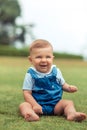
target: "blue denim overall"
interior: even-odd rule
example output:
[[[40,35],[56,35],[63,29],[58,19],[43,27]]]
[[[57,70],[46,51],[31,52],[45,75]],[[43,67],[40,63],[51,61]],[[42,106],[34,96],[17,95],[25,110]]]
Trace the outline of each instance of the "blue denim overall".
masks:
[[[35,82],[35,83],[32,89],[32,95],[35,99],[42,107],[43,113],[46,114],[50,115],[53,114],[54,108],[58,101],[62,98],[62,94],[63,92],[62,87],[56,80],[57,71],[56,67],[53,67],[51,74],[51,75],[44,76],[43,78],[38,78],[38,77],[35,71],[31,68],[28,70],[28,73],[30,73]]]

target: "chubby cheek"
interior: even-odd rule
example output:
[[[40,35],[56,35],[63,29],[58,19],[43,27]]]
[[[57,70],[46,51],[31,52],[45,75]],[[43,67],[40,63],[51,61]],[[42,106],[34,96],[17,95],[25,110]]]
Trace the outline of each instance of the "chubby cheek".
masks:
[[[53,62],[52,60],[48,60],[48,64],[51,64],[52,66]]]
[[[38,66],[40,62],[41,61],[35,60],[37,61],[33,61],[32,64],[36,66]]]

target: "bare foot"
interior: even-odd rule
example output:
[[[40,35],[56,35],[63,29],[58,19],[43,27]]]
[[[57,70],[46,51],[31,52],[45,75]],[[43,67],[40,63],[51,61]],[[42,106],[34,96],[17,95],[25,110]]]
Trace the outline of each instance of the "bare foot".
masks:
[[[73,113],[68,116],[67,119],[67,120],[71,121],[75,121],[80,122],[86,119],[86,114],[85,113],[77,112],[74,114]]]
[[[26,114],[25,119],[27,121],[38,121],[39,120],[39,116],[35,113],[33,112],[29,114]]]

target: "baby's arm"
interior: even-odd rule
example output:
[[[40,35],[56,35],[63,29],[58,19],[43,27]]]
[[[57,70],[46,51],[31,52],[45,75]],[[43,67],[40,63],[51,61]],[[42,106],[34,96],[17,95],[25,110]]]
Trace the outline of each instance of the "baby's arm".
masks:
[[[64,85],[62,86],[64,91],[71,93],[76,92],[77,91],[77,87],[73,85],[70,85],[67,83],[65,81],[60,70],[61,69],[57,69],[58,73],[57,71],[58,74],[57,75],[58,82],[59,80],[61,85],[62,84]]]
[[[76,86],[67,84],[68,83],[64,83],[63,88],[64,91],[72,93],[77,91],[78,90]]]
[[[26,90],[23,91],[25,101],[31,104],[33,110],[38,114],[42,114],[43,112],[42,113],[42,108],[36,101],[33,97],[32,95],[32,91]]]

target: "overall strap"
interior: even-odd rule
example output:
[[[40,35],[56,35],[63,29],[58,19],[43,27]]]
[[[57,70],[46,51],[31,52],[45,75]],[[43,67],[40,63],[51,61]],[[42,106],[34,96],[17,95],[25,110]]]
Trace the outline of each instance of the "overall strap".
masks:
[[[53,77],[54,76],[58,75],[57,74],[57,68],[54,66],[52,70]]]
[[[38,77],[35,71],[31,68],[26,72],[29,73],[30,73],[32,77],[32,78],[37,79]]]

